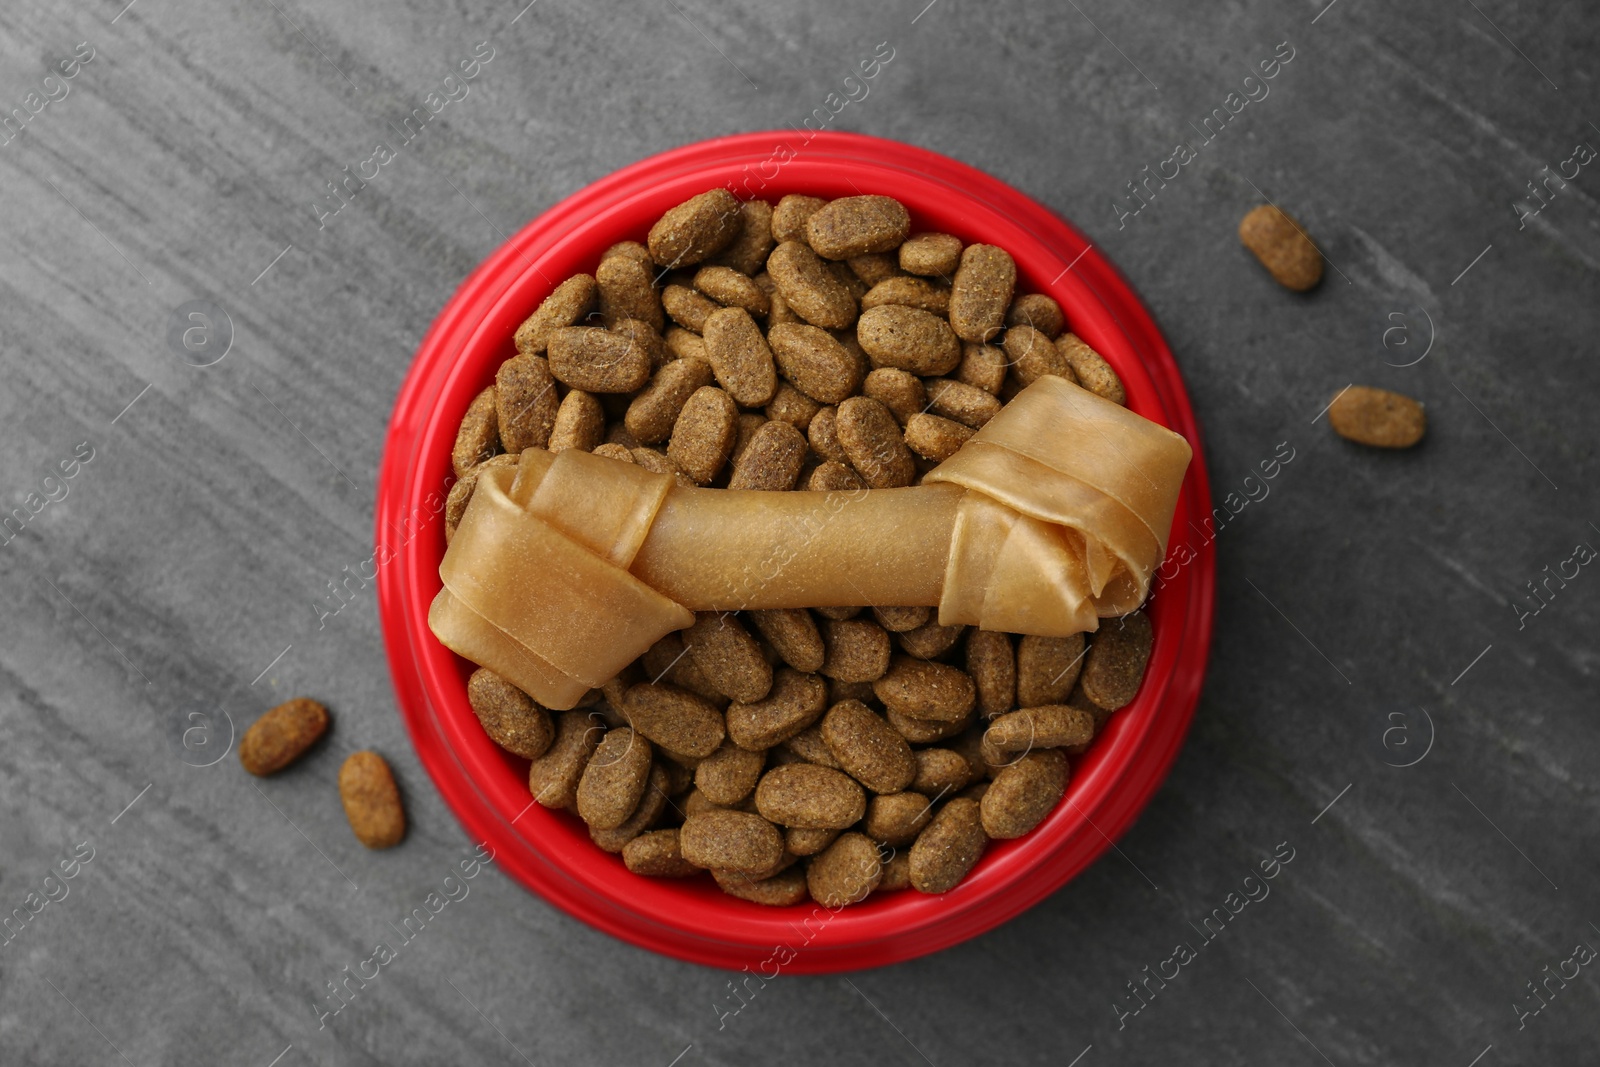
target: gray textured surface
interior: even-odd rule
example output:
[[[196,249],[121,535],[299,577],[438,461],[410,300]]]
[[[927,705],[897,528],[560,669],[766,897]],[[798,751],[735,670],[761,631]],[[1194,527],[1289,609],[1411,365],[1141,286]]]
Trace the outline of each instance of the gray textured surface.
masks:
[[[0,103],[11,110],[82,40],[95,57],[1,154],[1,500],[15,508],[82,441],[95,455],[0,553],[0,909],[15,909],[81,841],[95,857],[0,953],[0,1060],[8,1064],[589,1063],[737,1063],[789,1049],[793,1062],[872,1063],[1573,1063],[1594,1044],[1600,994],[1591,966],[1518,1027],[1526,986],[1584,942],[1596,946],[1597,575],[1588,567],[1520,630],[1514,602],[1579,542],[1595,543],[1598,218],[1591,165],[1521,231],[1512,205],[1541,170],[1600,140],[1593,54],[1600,16],[1580,5],[1352,0],[1159,5],[910,3],[576,5],[487,3],[110,0],[68,6],[28,0],[0,10]],[[416,762],[394,709],[370,593],[318,631],[314,606],[340,568],[368,558],[373,481],[389,406],[422,332],[465,273],[528,217],[620,164],[705,135],[798,123],[881,40],[896,58],[836,125],[903,139],[976,163],[1076,220],[1139,287],[1178,353],[1199,411],[1219,496],[1287,440],[1297,458],[1221,535],[1216,655],[1194,729],[1169,781],[1119,848],[1036,909],[991,934],[934,957],[854,977],[780,978],[718,1030],[725,975],[645,954],[568,919],[492,871],[321,1032],[311,1004],[471,849]],[[200,712],[222,707],[236,724],[302,690],[326,698],[339,724],[320,754],[258,791],[229,757],[207,768]],[[473,86],[321,232],[309,204],[484,38],[496,53]],[[1282,841],[1296,854],[1272,889],[1121,1030],[1112,1002]],[[409,799],[413,833],[400,851],[366,854],[345,828],[331,784],[342,755],[372,745],[392,757]],[[1415,453],[1382,456],[1347,447],[1312,417],[1349,381],[1394,387],[1427,400],[1433,426]],[[1300,215],[1337,267],[1308,299],[1278,291],[1237,246],[1232,230],[1260,191]],[[1120,230],[1111,200],[1287,39],[1296,58],[1195,162]],[[232,317],[232,351],[213,367],[186,366],[166,341],[170,313],[195,298],[214,299]]]

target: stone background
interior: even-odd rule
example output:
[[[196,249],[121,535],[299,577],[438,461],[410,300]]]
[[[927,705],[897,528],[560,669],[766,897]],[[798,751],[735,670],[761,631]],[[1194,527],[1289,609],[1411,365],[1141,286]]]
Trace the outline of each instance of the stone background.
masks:
[[[0,501],[17,508],[81,442],[93,457],[0,553],[0,910],[16,909],[81,842],[94,858],[0,953],[0,1060],[8,1064],[747,1063],[781,1053],[798,1063],[1427,1063],[1572,1063],[1593,1047],[1600,1004],[1592,967],[1538,1002],[1525,985],[1600,938],[1595,783],[1598,573],[1587,567],[1533,615],[1526,584],[1599,539],[1595,338],[1600,229],[1589,168],[1520,226],[1514,206],[1537,176],[1599,141],[1594,9],[1496,0],[1241,0],[1232,4],[728,2],[493,2],[18,0],[0,10],[0,111],[17,110],[81,41],[93,57],[1,150]],[[371,555],[372,486],[390,405],[423,331],[462,278],[509,233],[562,197],[639,157],[710,135],[798,124],[881,41],[895,58],[833,125],[909,141],[981,166],[1073,219],[1141,291],[1185,368],[1219,497],[1287,441],[1297,458],[1220,536],[1217,638],[1205,696],[1173,775],[1114,852],[1037,908],[992,933],[933,957],[853,976],[781,977],[718,1029],[725,974],[646,954],[569,919],[493,871],[323,1031],[311,1005],[471,848],[417,763],[394,707],[371,593],[317,630],[314,607],[330,578]],[[327,700],[339,725],[314,757],[262,788],[212,753],[267,704],[306,691]],[[471,90],[320,231],[309,205],[482,40],[496,51]],[[409,800],[411,839],[397,852],[369,854],[353,841],[331,792],[342,756],[371,745],[391,757]],[[1296,855],[1272,890],[1121,1029],[1113,1002],[1283,841]],[[1334,438],[1318,411],[1351,381],[1395,388],[1427,401],[1431,432],[1414,452],[1378,455]],[[1265,195],[1291,209],[1323,244],[1332,269],[1310,297],[1278,290],[1234,240],[1237,219]],[[1114,200],[1141,167],[1156,163],[1283,41],[1294,59],[1181,175],[1120,226]],[[234,333],[226,359],[196,368],[167,339],[174,309],[201,298],[223,307]]]

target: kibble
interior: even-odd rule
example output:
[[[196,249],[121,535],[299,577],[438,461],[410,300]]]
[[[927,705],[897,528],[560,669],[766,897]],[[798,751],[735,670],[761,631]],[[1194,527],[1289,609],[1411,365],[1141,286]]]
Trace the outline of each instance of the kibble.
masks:
[[[554,728],[548,711],[507,680],[485,668],[479,668],[469,679],[467,690],[469,703],[489,737],[501,747],[515,755],[536,760],[548,750],[554,738]]]
[[[901,305],[918,309],[940,316],[948,314],[950,290],[947,286],[936,285],[921,278],[899,276],[886,279],[873,286],[860,300],[863,311],[885,305]]]
[[[852,396],[862,383],[854,359],[844,345],[824,330],[808,324],[775,324],[769,330],[767,339],[782,375],[801,392],[822,404],[836,404]]]
[[[406,819],[400,794],[391,769],[381,755],[371,751],[358,751],[350,755],[341,766],[338,777],[338,786],[346,817],[358,841],[369,849],[386,849],[399,843],[405,835]]]
[[[808,446],[804,436],[811,421],[824,406],[798,390],[788,381],[780,380],[772,400],[764,408],[766,419],[788,423],[801,432],[802,454]]]
[[[1001,770],[981,799],[980,812],[983,829],[990,838],[999,840],[1018,838],[1033,830],[1053,809],[1064,794],[1069,772],[1067,757],[1058,749],[1046,749],[1032,752]]]
[[[826,657],[820,671],[825,675],[846,682],[872,682],[882,677],[889,667],[891,644],[887,632],[874,621],[865,619],[825,620],[821,628]]]
[[[825,907],[838,908],[863,900],[879,885],[882,875],[882,861],[875,844],[861,833],[844,833],[823,852],[815,857],[807,868],[807,887],[813,900]]]
[[[533,799],[548,808],[559,809],[575,806],[578,784],[591,756],[601,741],[605,726],[599,718],[582,711],[567,711],[557,715],[554,741],[542,756],[532,761],[529,770],[529,784]]]
[[[878,794],[896,793],[908,788],[917,773],[917,760],[906,740],[882,718],[861,702],[851,700],[835,704],[826,714],[821,724],[821,735],[829,751],[843,769],[866,788]]]
[[[873,398],[857,396],[839,404],[836,425],[838,440],[850,463],[871,488],[890,488],[910,485],[916,476],[915,462],[889,409]]]
[[[1268,270],[1278,283],[1291,290],[1303,292],[1315,287],[1323,276],[1323,259],[1316,246],[1296,220],[1273,204],[1263,204],[1253,209],[1241,220],[1238,231],[1240,241]]]
[[[958,451],[971,437],[975,431],[957,422],[939,416],[918,412],[907,420],[905,430],[905,441],[912,451],[925,458],[937,462],[947,459]]]
[[[311,699],[302,697],[292,699],[276,706],[258,718],[244,734],[240,742],[239,758],[246,771],[257,776],[266,776],[278,772],[303,756],[325,733],[329,724],[329,716],[325,705]]]
[[[770,402],[776,389],[777,376],[771,349],[748,311],[739,307],[718,309],[706,318],[702,329],[709,361],[718,382],[737,403],[747,406],[760,406]]]
[[[809,763],[794,763],[772,769],[763,775],[755,790],[755,803],[760,816],[773,823],[784,826],[829,829],[842,829],[860,820],[865,812],[866,796],[860,784],[841,771]]]
[[[519,326],[514,336],[514,346],[520,355],[541,355],[545,353],[551,336],[555,330],[571,326],[584,318],[594,306],[598,291],[597,280],[592,275],[578,274],[564,281],[540,304],[535,312]]]
[[[592,829],[611,830],[621,826],[635,810],[643,796],[652,763],[653,752],[649,742],[627,727],[609,731],[591,756],[580,779],[576,794],[577,813]]]
[[[699,263],[727,247],[740,233],[744,222],[739,202],[727,189],[718,188],[698,195],[666,212],[650,230],[646,244],[656,265],[672,268],[684,267]]]
[[[1350,386],[1337,395],[1328,408],[1329,423],[1336,433],[1348,440],[1373,447],[1392,449],[1408,448],[1420,441],[1426,430],[1426,415],[1420,403],[1399,393],[1366,386]]]
[[[806,241],[818,255],[835,261],[870,253],[881,253],[899,247],[909,234],[910,220],[905,207],[891,197],[875,195],[862,195],[833,200],[811,214],[806,223]]]
[[[973,631],[968,639],[966,664],[968,673],[974,681],[979,709],[985,718],[993,718],[1016,707],[1016,662],[1011,638],[1009,634],[986,631]]]
[[[528,447],[546,447],[550,438],[560,400],[555,381],[545,357],[534,355],[512,357],[500,366],[496,376],[495,399],[498,432],[506,452],[519,453]]]
[[[808,446],[804,435],[790,423],[774,420],[765,423],[753,434],[745,451],[736,462],[728,485],[729,489],[780,491],[792,489],[797,481]]]
[[[753,199],[742,202],[740,209],[741,220],[738,234],[730,244],[712,258],[711,262],[753,277],[760,272],[774,244],[772,231],[773,207],[765,201]]]
[[[738,410],[736,402],[723,390],[714,386],[707,386],[696,390],[686,402],[674,425],[666,455],[699,485],[709,484],[722,468],[732,449],[736,435]]]
[[[929,894],[940,894],[948,891],[961,881],[982,856],[988,840],[983,828],[978,802],[958,796],[947,802],[911,846],[909,859],[911,884],[918,891]]]
[[[735,615],[716,612],[699,612],[691,626],[683,632],[684,643],[697,668],[710,684],[732,700],[744,703],[752,703],[764,699],[772,687],[773,673],[758,644]]]
[[[702,697],[669,683],[640,683],[627,690],[621,710],[634,729],[654,743],[671,752],[698,758],[706,757],[716,750],[725,735],[723,717],[714,704]]]
[[[1148,617],[1140,610],[1119,618],[1103,621],[1086,655],[1081,679],[1084,695],[1097,706],[1108,712],[1118,710],[1132,701],[1141,684],[1152,646],[1153,634]]]
[[[679,844],[679,831],[676,827],[645,832],[629,842],[622,850],[624,864],[633,873],[649,877],[678,878],[690,876],[699,872],[700,868],[683,859]]]
[[[857,301],[848,288],[809,247],[797,241],[788,240],[779,244],[768,259],[768,270],[789,308],[808,323],[826,329],[846,329],[855,323],[858,309]]]
[[[888,671],[872,684],[875,693],[888,710],[910,718],[945,723],[959,721],[975,708],[976,694],[972,678],[955,667],[899,655],[894,660]]]
[[[725,741],[719,748],[700,762],[694,771],[694,785],[706,799],[716,804],[729,807],[739,804],[751,796],[761,776],[765,761],[762,753],[749,751]]]
[[[490,458],[500,451],[495,387],[490,386],[476,395],[470,404],[459,428],[452,451],[452,464],[456,477],[462,478],[474,467]]]
[[[947,321],[932,313],[918,308],[892,304],[873,307],[863,312],[857,325],[857,338],[876,366],[896,367],[920,376],[935,376],[949,373],[959,366],[962,356],[961,342]]]
[[[1082,633],[1064,637],[1023,636],[1018,643],[1016,657],[1016,699],[1019,706],[1026,707],[1064,703],[1077,682],[1085,657],[1085,640]]]
[[[805,729],[820,719],[827,707],[828,692],[826,684],[818,674],[800,672],[787,668],[780,668],[775,672],[772,690],[765,699],[752,703],[732,703],[726,711],[727,734],[738,746],[754,751],[762,751],[774,746]]]
[[[827,204],[826,199],[796,194],[783,196],[773,211],[771,225],[773,238],[778,242],[795,241],[805,241],[806,230],[810,217]]]
[[[914,777],[908,788],[917,793],[940,798],[955,794],[971,782],[974,773],[968,758],[949,748],[925,748],[915,751],[916,768]]]
[[[929,232],[916,234],[908,238],[899,248],[898,261],[900,268],[912,274],[943,277],[952,275],[959,265],[963,244],[959,238],[951,234]]]
[[[1093,737],[1094,719],[1087,711],[1066,705],[1046,705],[1021,709],[1001,715],[993,720],[984,735],[984,742],[997,752],[1009,753],[1082,744]]]
[[[711,384],[713,376],[710,364],[700,359],[691,357],[672,360],[658,370],[647,387],[631,400],[623,424],[639,444],[656,444],[667,440],[688,399],[699,389]]]
[[[765,317],[770,309],[770,297],[750,276],[725,266],[711,265],[702,267],[694,276],[694,288],[725,307],[740,307],[753,316]]]
[[[661,301],[665,312],[679,327],[697,334],[702,333],[706,320],[722,306],[690,287],[670,283],[661,292]]]
[[[953,280],[949,311],[950,326],[963,341],[987,342],[1001,330],[1015,289],[1016,269],[1011,256],[1001,248],[985,244],[973,244],[963,251]]]
[[[640,320],[659,332],[664,327],[665,319],[660,297],[654,287],[653,269],[631,256],[619,255],[603,259],[595,275],[598,291],[598,309],[603,322],[610,328],[624,320]]]
[[[1066,327],[1065,317],[1058,303],[1050,297],[1042,294],[1026,294],[1015,298],[1007,312],[1006,321],[1007,326],[1029,325],[1051,338],[1058,338]]]
[[[563,399],[557,411],[548,447],[551,452],[559,452],[568,449],[591,451],[602,442],[605,422],[605,410],[596,397],[580,389],[573,389]]]
[[[766,609],[749,612],[748,617],[759,632],[772,646],[782,661],[797,671],[807,673],[820,671],[825,659],[825,646],[817,624],[809,612],[804,609]]]
[[[757,876],[783,861],[783,839],[777,828],[759,815],[730,810],[714,810],[692,815],[685,819],[679,833],[679,844],[682,856],[688,862],[698,867]]]

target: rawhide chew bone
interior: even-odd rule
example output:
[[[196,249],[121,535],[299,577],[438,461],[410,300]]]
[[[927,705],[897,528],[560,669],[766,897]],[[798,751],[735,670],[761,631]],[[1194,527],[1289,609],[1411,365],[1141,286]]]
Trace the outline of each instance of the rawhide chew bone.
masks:
[[[793,493],[682,487],[672,477],[579,451],[523,450],[518,466],[484,470],[439,569],[444,586],[430,609],[430,626],[445,646],[498,673],[551,709],[569,709],[669,632],[690,626],[695,612],[884,604],[938,607],[938,623],[1044,636],[1063,636],[1097,629],[1098,618],[1124,615],[1141,605],[1160,561],[1191,450],[1181,436],[1059,377],[1047,375],[1029,385],[915,488]]]

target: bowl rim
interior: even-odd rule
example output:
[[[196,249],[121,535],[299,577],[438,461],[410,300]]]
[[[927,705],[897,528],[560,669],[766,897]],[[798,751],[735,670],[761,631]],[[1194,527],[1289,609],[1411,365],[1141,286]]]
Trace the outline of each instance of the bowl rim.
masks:
[[[1131,288],[1091,243],[1052,211],[1003,182],[956,160],[911,145],[859,134],[767,131],[696,142],[641,160],[586,186],[529,222],[473,271],[441,310],[422,342],[397,396],[379,470],[375,526],[379,612],[400,711],[421,761],[464,828],[495,849],[496,861],[523,884],[576,918],[638,946],[694,962],[735,969],[772,964],[775,946],[804,942],[781,966],[795,974],[879,966],[940,950],[1003,923],[1060,887],[1106,850],[1145,805],[1175,758],[1198,701],[1212,633],[1216,553],[1205,539],[1149,606],[1157,636],[1145,682],[1134,703],[1116,714],[1085,756],[1075,760],[1068,796],[1025,838],[994,845],[968,879],[949,893],[933,898],[910,891],[883,895],[816,921],[817,905],[770,909],[724,896],[703,878],[680,883],[640,878],[591,843],[571,817],[535,806],[510,804],[503,776],[518,761],[492,746],[464,701],[465,662],[438,644],[425,623],[444,546],[441,514],[455,423],[511,348],[511,332],[542,295],[575,270],[589,270],[618,233],[638,239],[662,210],[708,187],[732,183],[774,201],[785,190],[831,196],[880,191],[906,199],[914,218],[969,238],[976,232],[1014,254],[1029,291],[1046,292],[1063,305],[1071,324],[1124,377],[1130,407],[1180,432],[1195,450],[1173,524],[1179,531],[1212,511],[1199,428],[1171,351]],[[1173,535],[1166,560],[1189,537]],[[394,549],[395,531],[411,530]]]

